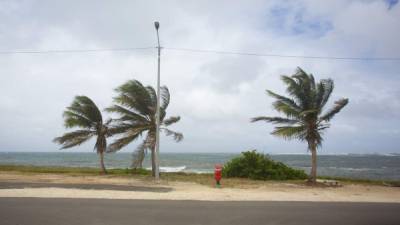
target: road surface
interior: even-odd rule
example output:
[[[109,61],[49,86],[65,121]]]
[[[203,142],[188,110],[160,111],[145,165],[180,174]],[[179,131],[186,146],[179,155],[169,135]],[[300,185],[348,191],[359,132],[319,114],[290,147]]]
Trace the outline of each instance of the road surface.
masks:
[[[279,224],[286,225],[293,224],[300,225],[321,224],[328,225],[350,224],[383,225],[400,225],[400,204],[372,203],[334,203],[302,202],[218,202],[196,201],[140,200],[77,199],[23,198],[0,198],[0,225],[70,225],[79,224],[90,225],[94,224],[99,225],[154,225],[165,224],[178,225],[199,224],[212,225],[237,225]]]

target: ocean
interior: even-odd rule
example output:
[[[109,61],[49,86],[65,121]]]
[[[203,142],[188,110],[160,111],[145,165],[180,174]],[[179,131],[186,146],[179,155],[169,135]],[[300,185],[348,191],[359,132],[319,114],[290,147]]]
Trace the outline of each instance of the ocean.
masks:
[[[381,180],[400,180],[400,155],[363,155],[350,154],[346,155],[318,155],[318,174],[322,176],[345,177],[351,178]],[[38,153],[16,152],[0,152],[0,165],[25,165],[48,166],[79,167],[98,167],[98,156],[94,153],[60,152],[42,152]],[[161,171],[168,172],[188,172],[203,173],[212,172],[215,164],[220,163],[224,163],[238,155],[230,153],[161,153],[160,157]],[[273,154],[269,156],[274,160],[279,161],[296,168],[305,170],[308,173],[310,169],[310,155],[290,154],[285,155]],[[105,160],[107,168],[126,168],[130,167],[132,159],[131,153],[115,153],[111,154],[106,154]],[[150,168],[150,158],[147,156],[144,163],[144,167]]]

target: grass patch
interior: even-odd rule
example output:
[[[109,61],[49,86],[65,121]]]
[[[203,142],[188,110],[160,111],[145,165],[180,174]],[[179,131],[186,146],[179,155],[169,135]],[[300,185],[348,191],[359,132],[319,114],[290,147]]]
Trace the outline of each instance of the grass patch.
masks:
[[[37,166],[15,165],[0,165],[0,171],[9,171],[25,173],[42,173],[57,174],[80,175],[101,175],[101,170],[97,168],[81,167],[67,167],[45,166]],[[152,172],[142,169],[133,170],[128,168],[124,169],[117,168],[119,169],[107,169],[108,175],[128,176],[131,175],[150,175]]]
[[[362,179],[349,178],[341,177],[337,177],[323,176],[319,176],[318,179],[333,180],[339,181],[343,184],[365,184],[372,185],[387,186],[400,187],[400,181],[386,180],[380,180]]]
[[[101,170],[97,168],[79,167],[67,167],[45,166],[10,165],[0,165],[0,172],[16,172],[28,174],[63,174],[73,176],[101,176]],[[214,175],[210,173],[199,174],[193,173],[173,172],[175,173],[161,173],[161,179],[167,181],[190,182],[208,186],[214,186],[215,184]],[[246,178],[223,178],[221,182],[224,187],[245,188],[253,188],[262,186],[268,184],[284,183],[297,184],[301,185],[305,184],[305,180],[284,180],[280,181],[264,180],[253,180]],[[127,168],[123,169],[108,169],[107,177],[132,177],[148,181],[152,181],[151,171],[140,169],[134,170]],[[358,184],[379,185],[400,187],[400,181],[382,181],[363,179],[354,179],[339,177],[320,176],[318,179],[322,179],[335,180],[339,181],[343,184]]]
[[[0,165],[0,172],[16,172],[26,174],[60,174],[72,176],[101,176],[101,170],[97,168],[77,167],[67,167],[45,166],[9,165]],[[168,182],[190,182],[208,186],[215,186],[214,174],[208,173],[204,173],[200,174],[194,173],[172,172],[174,173],[161,173],[161,179]],[[265,181],[253,180],[245,178],[222,178],[222,185],[225,187],[248,188],[257,187],[270,183],[284,182],[286,181]],[[140,169],[134,170],[127,168],[125,169],[108,169],[107,177],[132,177],[147,181],[152,181],[151,171]],[[302,180],[291,180],[290,183],[296,183],[300,184],[305,182]]]

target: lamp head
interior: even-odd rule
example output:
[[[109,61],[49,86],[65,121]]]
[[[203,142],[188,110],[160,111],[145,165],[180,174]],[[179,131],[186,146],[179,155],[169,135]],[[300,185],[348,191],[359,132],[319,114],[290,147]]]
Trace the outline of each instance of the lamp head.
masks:
[[[159,26],[159,22],[157,21],[154,22],[154,23],[156,30],[158,30],[160,25]]]

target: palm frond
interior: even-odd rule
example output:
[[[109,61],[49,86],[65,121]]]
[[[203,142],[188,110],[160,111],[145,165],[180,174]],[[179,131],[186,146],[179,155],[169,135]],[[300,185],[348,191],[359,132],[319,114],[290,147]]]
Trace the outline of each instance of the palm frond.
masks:
[[[167,113],[166,114],[166,110],[164,110],[164,109],[160,107],[160,121],[163,121],[164,120]],[[155,117],[154,115],[154,119],[155,121]]]
[[[318,131],[322,131],[330,127],[330,124],[326,123],[327,124],[319,124],[317,129]]]
[[[316,132],[315,130],[312,134],[308,134],[308,137],[307,135],[306,139],[313,140],[315,142],[316,146],[316,147],[320,147],[322,146],[322,142],[323,140],[322,136],[324,129],[320,130],[318,128]],[[311,147],[310,145],[309,147]]]
[[[96,134],[96,132],[91,130],[76,130],[78,131],[74,131],[66,133],[62,136],[54,138],[53,141],[54,142],[59,144],[62,145],[61,149],[71,148],[72,147],[77,146],[87,141]]]
[[[69,111],[86,118],[92,122],[99,123],[103,122],[102,121],[102,116],[100,111],[94,102],[89,98],[85,96],[76,96],[74,100],[71,105],[71,106],[67,107],[67,111]]]
[[[104,124],[105,126],[109,126],[113,121],[112,117],[111,119],[110,117],[109,120],[108,118]]]
[[[329,121],[348,104],[349,100],[347,98],[344,98],[337,100],[334,105],[333,108],[329,110],[323,115],[318,119],[321,121]]]
[[[304,126],[280,126],[274,128],[273,132],[270,133],[273,135],[278,136],[289,140],[294,139],[305,140],[307,135],[307,128]]]
[[[113,143],[108,146],[107,151],[108,152],[115,152],[121,149],[136,139],[141,135],[141,132],[136,132],[138,133],[130,133],[122,137],[115,140],[114,141]]]
[[[268,96],[269,94],[272,98],[273,97],[283,104],[286,105],[296,111],[300,111],[301,109],[301,108],[294,100],[281,95],[279,95],[269,90],[267,90]]]
[[[152,114],[156,114],[157,106],[157,94],[153,87],[149,86],[147,86],[146,89],[148,94],[149,94],[151,101],[150,110],[154,113]]]
[[[93,101],[89,98],[85,96],[76,96],[70,106],[66,108],[63,114],[64,120],[64,126],[67,128],[77,127],[90,129],[102,123],[102,117],[101,113],[98,108]]]
[[[144,140],[135,150],[132,155],[133,156],[132,163],[132,168],[142,168],[142,164],[145,157],[147,151],[146,140]]]
[[[298,70],[296,74],[292,76],[296,79],[301,91],[302,92],[297,93],[301,103],[302,108],[304,109],[308,109],[313,106],[312,105],[313,102],[315,98],[315,90],[312,89],[312,86],[315,86],[315,82],[313,85],[312,82],[315,79],[309,75],[300,68],[298,68]]]
[[[309,78],[310,82],[311,90],[314,91],[316,90],[316,84],[315,79],[313,75],[314,74],[309,74]]]
[[[179,120],[180,122],[180,116],[172,116],[168,118],[163,120],[163,125],[168,126],[172,124],[177,123]]]
[[[296,103],[301,109],[306,108],[307,104],[306,105],[307,98],[305,94],[303,89],[304,89],[303,85],[300,83],[299,83],[298,79],[295,79],[292,77],[287,76],[283,75],[282,77],[281,75],[281,79],[287,86],[286,91],[288,92],[291,97],[295,98],[295,99],[297,103]]]
[[[308,109],[310,110],[305,110],[300,113],[300,116],[304,116],[303,117],[307,116],[311,114],[316,114],[316,116],[319,112],[319,109]]]
[[[181,142],[179,141],[183,140],[183,134],[178,132],[173,131],[166,128],[162,128],[162,129],[168,137],[169,136],[173,136],[173,137],[176,142]]]
[[[289,76],[283,75],[282,74],[281,79],[287,86],[287,89],[286,89],[288,93],[292,96],[297,97],[298,93],[301,93],[302,91],[299,85],[296,81],[296,80]]]
[[[139,81],[135,80],[130,80],[116,89],[115,88],[116,92],[120,94],[114,98],[114,102],[121,105],[128,107],[133,110],[137,111],[139,114],[146,115],[152,115],[155,113],[152,96],[151,96],[146,88]]]
[[[283,102],[279,100],[274,102],[272,104],[276,111],[277,110],[279,112],[284,113],[287,117],[292,118],[300,118],[300,116],[301,110],[297,110]]]
[[[277,117],[268,117],[263,116],[259,117],[255,117],[251,119],[251,122],[255,122],[260,121],[270,122],[276,124],[292,124],[299,123],[300,121],[292,119]]]
[[[125,132],[131,128],[131,124],[129,123],[121,122],[117,120],[114,120],[114,123],[112,125],[108,126],[107,132],[107,136],[112,136],[118,134],[124,133]]]
[[[329,79],[324,79],[320,81],[320,83],[318,92],[317,107],[318,107],[322,110],[328,101],[334,88],[334,84],[333,80]]]
[[[127,121],[123,122],[116,121],[113,125],[109,126],[107,130],[107,135],[110,136],[121,134],[128,134],[130,135],[143,132],[147,130],[149,130],[153,128],[152,124],[148,123],[139,123]]]
[[[64,120],[64,126],[67,128],[71,128],[76,127],[85,128],[89,129],[97,125],[96,124],[96,123],[85,116],[69,110],[65,110],[63,114]]]
[[[115,120],[124,121],[139,121],[144,123],[148,122],[148,119],[144,116],[128,109],[122,106],[118,105],[113,105],[110,107],[106,108],[106,111],[109,112],[113,113],[117,113],[121,115],[121,117]]]
[[[166,86],[162,86],[160,89],[161,94],[160,98],[161,96],[160,108],[164,110],[165,112],[170,102],[170,94],[168,88]]]
[[[149,131],[145,139],[136,149],[133,154],[133,158],[132,165],[133,168],[141,168],[144,158],[147,153],[147,151],[155,148],[156,142],[156,136],[154,131]]]

